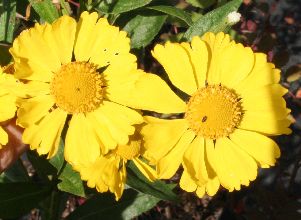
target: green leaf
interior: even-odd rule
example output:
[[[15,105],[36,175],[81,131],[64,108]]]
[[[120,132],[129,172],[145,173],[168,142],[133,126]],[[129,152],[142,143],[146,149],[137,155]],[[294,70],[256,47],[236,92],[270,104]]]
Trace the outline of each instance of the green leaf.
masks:
[[[59,145],[58,150],[55,156],[50,159],[49,162],[51,165],[55,167],[58,171],[62,169],[64,162],[64,143],[62,139],[61,138]]]
[[[38,175],[42,180],[46,182],[49,181],[49,177],[51,176],[55,176],[57,172],[56,168],[52,166],[49,162],[50,161],[46,159],[45,156],[41,156],[35,151],[27,151],[27,156],[29,160],[33,166],[36,171]]]
[[[63,169],[62,172],[59,176],[59,180],[61,180],[61,181],[57,186],[59,190],[66,192],[83,197],[85,197],[85,193],[83,183],[80,177],[79,173],[73,170],[71,165],[67,163],[66,163],[64,167],[61,169]]]
[[[125,31],[128,33],[131,39],[131,47],[134,48],[138,48],[147,46],[154,38],[158,33],[161,29],[167,17],[166,15],[162,15],[155,13],[143,13],[143,15],[137,15],[126,24],[123,29]]]
[[[193,36],[197,36],[197,35],[201,36],[207,32],[212,32],[216,33],[222,31],[223,31],[228,27],[231,25],[227,22],[227,16],[230,12],[237,11],[242,1],[243,0],[232,0],[232,1],[208,13],[203,16],[198,20],[186,31],[183,38],[190,41],[191,40]]]
[[[37,207],[39,202],[43,200],[44,198],[50,194],[52,187],[51,185],[44,186],[36,183],[28,182],[20,182],[16,183],[0,183],[0,218],[12,218],[19,217],[29,211],[33,208]]]
[[[176,17],[180,19],[186,23],[189,26],[193,25],[193,23],[190,14],[181,9],[170,6],[161,5],[159,6],[151,6],[146,8],[153,10],[154,10],[165,13],[165,14]]]
[[[16,8],[16,0],[2,0],[2,3],[0,3],[0,41],[4,41],[10,43],[13,41],[13,35],[15,26]]]
[[[52,2],[52,0],[29,0],[29,1],[34,9],[43,21],[50,23],[51,23],[59,17],[59,15],[58,11]]]
[[[65,15],[71,15],[72,13],[71,7],[70,7],[69,3],[64,0],[60,0],[61,10],[62,14]]]
[[[142,213],[150,209],[156,205],[159,201],[159,199],[145,194],[139,193],[131,189],[125,190],[121,199],[117,203],[115,200],[113,194],[109,193],[103,193],[93,197],[81,206],[79,207],[67,217],[67,220],[83,220],[106,219],[123,220],[132,219]]]
[[[215,0],[186,0],[186,2],[194,6],[194,7],[205,8],[206,8],[212,5],[217,1]]]
[[[128,162],[127,177],[127,185],[143,193],[148,194],[163,200],[178,201],[180,201],[178,197],[172,190],[174,186],[173,184],[167,184],[162,181],[158,180],[153,182],[150,182],[139,170],[132,162]]]
[[[9,52],[9,47],[11,46],[7,45],[3,45],[5,44],[1,45],[0,46],[0,65],[2,66],[6,65],[10,62],[11,58],[11,56]]]
[[[79,173],[73,170],[71,165],[65,162],[64,157],[64,144],[62,140],[61,139],[60,144],[58,150],[55,156],[49,160],[50,164],[55,167],[58,171],[59,172],[58,177],[59,181],[60,179],[61,181],[57,186],[59,190],[66,192],[83,197],[85,197],[85,193],[83,183],[80,177]]]
[[[114,0],[111,2],[105,1],[101,1],[101,3],[95,8],[98,10],[104,13],[117,14],[123,13],[129,11],[142,7],[150,3],[153,0]]]
[[[18,159],[15,163],[6,170],[4,172],[5,176],[9,181],[14,182],[25,182],[30,180],[26,169],[22,163],[20,159]]]

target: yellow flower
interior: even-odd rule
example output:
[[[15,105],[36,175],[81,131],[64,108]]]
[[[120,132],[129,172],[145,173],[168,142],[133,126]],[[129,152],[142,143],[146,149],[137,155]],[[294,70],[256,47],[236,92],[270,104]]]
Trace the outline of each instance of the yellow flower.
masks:
[[[16,103],[18,95],[20,92],[20,83],[15,79],[13,75],[9,74],[10,72],[11,74],[11,66],[3,67],[3,69],[0,65],[0,107],[1,105],[0,112],[0,122],[4,122],[14,117],[17,109],[17,105]],[[8,143],[8,135],[2,127],[0,125],[0,149],[5,145]]]
[[[153,55],[163,66],[173,84],[187,95],[186,109],[183,113],[183,119],[168,120],[146,117],[147,125],[143,128],[142,132],[147,150],[146,155],[152,164],[156,164],[159,178],[170,178],[182,163],[184,171],[180,181],[180,186],[185,190],[191,192],[195,191],[200,198],[206,193],[213,196],[221,185],[231,191],[240,189],[241,185],[247,185],[257,177],[257,168],[273,166],[280,155],[280,151],[277,145],[269,136],[290,133],[290,122],[287,118],[289,111],[282,96],[288,91],[279,84],[280,72],[272,63],[267,63],[265,54],[259,53],[253,53],[251,49],[231,41],[229,35],[222,33],[217,34],[207,33],[202,38],[194,37],[191,44],[187,43],[176,44],[168,42],[164,46],[158,45],[154,48]]]
[[[140,113],[130,108],[136,108],[156,111],[158,110],[168,112],[173,110],[167,100],[171,100],[171,105],[185,107],[169,89],[166,83],[156,75],[149,74],[137,69],[136,57],[129,53],[130,47],[130,41],[125,32],[121,31],[116,27],[109,25],[105,18],[98,19],[97,13],[83,12],[78,23],[72,18],[68,16],[63,16],[51,24],[36,25],[32,28],[24,31],[16,38],[10,51],[15,61],[15,74],[16,78],[26,81],[26,86],[32,97],[20,100],[20,108],[18,112],[18,124],[25,128],[23,136],[23,141],[28,144],[40,154],[48,154],[48,158],[54,156],[57,151],[62,131],[66,124],[65,159],[75,167],[87,163],[94,162],[101,154],[105,154],[110,150],[115,149],[118,144],[123,145],[128,143],[128,136],[134,134],[134,125],[142,123],[143,119]],[[153,82],[158,90],[151,92]],[[166,91],[166,96],[161,96],[161,91]],[[162,100],[161,105],[157,106],[157,100]]]
[[[117,201],[121,197],[124,189],[124,185],[126,181],[126,163],[130,160],[132,160],[138,169],[151,181],[156,180],[156,172],[149,166],[141,160],[139,158],[141,150],[141,138],[136,135],[132,135],[130,139],[129,143],[125,145],[119,145],[115,150],[111,152],[106,155],[98,157],[94,163],[88,164],[79,168],[81,177],[83,180],[87,180],[87,185],[92,188],[96,187],[97,191],[101,192],[105,192],[109,190],[110,192],[114,193]]]

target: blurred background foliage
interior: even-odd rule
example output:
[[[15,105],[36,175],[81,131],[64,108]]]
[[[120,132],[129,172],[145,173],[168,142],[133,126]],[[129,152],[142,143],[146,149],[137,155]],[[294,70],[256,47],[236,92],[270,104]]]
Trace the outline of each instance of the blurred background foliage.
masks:
[[[188,40],[195,35],[201,35],[207,31],[226,31],[236,40],[258,52],[266,53],[270,62],[274,62],[277,68],[282,70],[281,82],[289,91],[285,98],[292,111],[290,118],[295,122],[292,126],[293,133],[288,136],[281,136],[276,139],[283,154],[274,168],[260,170],[256,180],[242,190],[230,193],[222,189],[213,197],[204,196],[201,200],[193,194],[182,191],[176,184],[179,180],[181,169],[167,184],[159,180],[150,184],[131,163],[128,167],[127,187],[121,200],[117,203],[112,195],[108,193],[100,194],[86,186],[79,176],[63,158],[64,142],[61,143],[59,153],[49,161],[30,150],[9,162],[9,166],[0,176],[0,219],[7,219],[147,219],[248,219],[301,219],[301,132],[301,116],[300,112],[301,98],[301,7],[300,0],[237,0],[230,1],[224,0],[70,0],[1,0],[0,5],[0,65],[7,65],[11,60],[8,50],[14,39],[20,32],[33,26],[35,22],[52,22],[61,15],[71,15],[77,19],[83,10],[94,11],[108,18],[109,22],[128,32],[131,42],[132,52],[139,56],[138,65],[145,70],[159,74],[166,79],[163,69],[152,57],[150,53],[155,43],[161,43],[168,40],[176,42]],[[227,14],[237,10],[242,14],[240,22],[231,27],[227,20]],[[23,146],[24,149],[15,154],[25,151],[28,147],[15,140],[20,137],[12,132],[11,137],[14,147]],[[2,170],[7,167],[0,166]],[[0,156],[6,152],[0,152]]]

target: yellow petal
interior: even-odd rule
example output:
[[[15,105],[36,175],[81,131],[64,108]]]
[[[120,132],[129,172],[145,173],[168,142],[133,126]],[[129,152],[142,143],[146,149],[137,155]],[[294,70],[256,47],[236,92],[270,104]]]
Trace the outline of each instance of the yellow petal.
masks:
[[[205,194],[205,186],[201,186],[203,187],[197,187],[196,193],[199,198],[202,198]]]
[[[242,98],[247,97],[258,98],[265,99],[263,98],[270,99],[271,99],[275,97],[281,97],[285,95],[288,91],[287,89],[283,87],[279,84],[271,84],[262,87],[250,90],[240,91],[240,96],[241,94]]]
[[[1,74],[0,72],[0,96],[9,95],[13,98],[13,96],[22,97],[23,97],[26,95],[24,89],[24,84],[22,83],[13,76],[15,75],[3,73]],[[12,63],[11,65],[13,65]]]
[[[148,180],[153,181],[157,179],[157,174],[155,170],[151,167],[142,161],[138,158],[134,158],[133,161],[136,166],[140,171]]]
[[[225,48],[221,51],[219,55],[219,59],[212,65],[216,65],[216,73],[213,72],[209,74],[220,74],[220,83],[225,86],[229,88],[233,88],[234,86],[238,84],[242,81],[248,76],[252,69],[254,64],[254,55],[252,51],[249,47],[245,47],[240,44],[233,44]]]
[[[95,112],[88,113],[86,116],[87,119],[91,124],[98,138],[100,143],[99,142],[102,152],[102,154],[104,154],[108,153],[108,151],[116,148],[117,146],[117,142],[113,137],[110,132],[110,131],[107,126],[103,121],[101,115],[99,118],[96,110]]]
[[[204,41],[202,41],[198,36],[194,37],[193,38],[191,42],[191,46],[187,43],[183,43],[181,44],[187,51],[189,55],[190,59],[196,79],[197,85],[198,88],[203,87],[205,86],[205,82],[207,77],[208,65],[208,50],[206,45]]]
[[[49,38],[49,42],[47,42],[54,51],[58,56],[61,63],[64,64],[70,62],[71,62],[72,57],[72,53],[75,39],[76,26],[76,22],[72,17],[64,15],[52,23],[52,32],[53,38]]]
[[[50,87],[49,83],[47,83],[36,81],[30,81],[25,84],[22,85],[23,91],[23,95],[19,95],[19,97],[23,97],[25,98],[29,96],[30,97],[32,97],[42,95],[49,95],[50,93]]]
[[[0,148],[1,150],[1,145],[6,145],[8,142],[8,135],[2,127],[0,127]]]
[[[162,45],[156,45],[153,51],[152,50],[152,55],[159,61],[164,68],[170,79],[173,84],[184,92],[190,95],[194,93],[197,89],[196,80],[193,70],[193,67],[190,61],[190,58],[188,53],[180,44],[167,42],[164,46]]]
[[[176,144],[187,129],[188,127],[185,119],[168,120],[160,119],[152,117],[145,117],[146,125],[142,128],[141,133],[143,137],[144,143],[144,147],[147,149],[144,156],[154,164],[156,163],[170,151]]]
[[[46,40],[51,34],[51,26],[47,24],[42,25],[36,24],[34,28],[29,29],[22,32],[19,37],[16,38],[10,51],[14,58],[15,62],[14,66],[15,68],[15,77],[30,80],[36,80],[45,82],[49,82],[51,80],[53,73],[59,69],[61,65],[58,55],[59,54],[55,54],[53,50]]]
[[[62,130],[64,126],[67,114],[58,108],[50,113],[45,116],[38,124],[30,124],[28,128],[25,129],[22,138],[25,143],[30,144],[31,149],[37,149],[38,154],[48,154],[48,158],[49,158],[55,155],[57,151],[61,135]]]
[[[290,112],[290,110],[286,108],[286,103],[284,99],[280,96],[271,96],[270,98],[261,96],[261,98],[259,98],[259,96],[253,94],[249,96],[245,96],[242,101],[242,106],[245,111],[247,111],[260,114],[261,112],[264,116],[264,114],[268,114],[272,115],[276,119],[282,119],[287,117],[287,116]]]
[[[291,129],[289,127],[291,123],[292,122],[288,119],[283,119],[277,120],[277,119],[274,115],[270,114],[263,114],[259,112],[256,112],[246,111],[243,116],[242,120],[239,125],[238,128],[263,133],[269,135],[274,135],[289,134],[291,133]]]
[[[123,193],[126,175],[125,163],[120,161],[120,157],[115,157],[113,153],[105,156],[101,156],[96,159],[95,162],[89,165],[80,166],[80,174],[82,179],[87,181],[87,185],[92,188],[96,187],[98,192],[105,192],[109,190],[115,194],[116,200],[119,200]]]
[[[244,91],[242,98],[242,104],[245,108],[242,120],[238,127],[243,129],[261,132],[267,134],[275,135],[282,134],[288,134],[292,131],[288,128],[291,122],[287,119],[287,115],[290,111],[286,109],[282,96],[288,91],[279,84],[272,84],[267,86],[261,87],[253,91]],[[252,102],[254,103],[252,107]]]
[[[172,177],[176,172],[183,160],[183,155],[187,148],[193,140],[195,136],[194,132],[190,130],[186,130],[180,139],[172,149],[160,160],[159,161],[157,165],[157,169],[158,175],[160,179],[168,179]],[[163,147],[162,144],[161,147]]]
[[[257,165],[254,159],[246,153],[233,143],[230,139],[226,138],[223,138],[216,140],[215,151],[215,166],[218,178],[223,186],[231,191],[234,187],[236,189],[240,189],[240,185],[249,185],[249,181],[251,181],[255,179],[257,175]]]
[[[90,14],[87,12],[82,12],[77,28],[77,34],[75,48],[74,48],[76,60],[82,61],[86,61],[90,60],[90,62],[97,64],[101,67],[113,63],[121,56],[129,53],[130,47],[130,40],[126,36],[126,32],[122,31],[119,31],[118,27],[111,26],[105,18],[98,19],[98,14],[94,12]]]
[[[118,201],[121,197],[123,193],[124,189],[124,187],[126,180],[126,170],[125,161],[123,161],[122,168],[119,170],[118,175],[118,181],[116,181],[116,186],[114,190],[115,200]]]
[[[209,196],[214,196],[217,192],[219,188],[220,184],[219,180],[217,176],[216,175],[213,179],[209,179],[206,185],[206,191]]]
[[[5,96],[0,96],[0,107],[1,105],[0,112],[0,122],[5,121],[9,119],[14,117],[15,115],[16,109],[17,111],[16,104],[16,97],[11,95],[3,95]]]
[[[96,136],[92,126],[83,114],[76,114],[78,115],[73,115],[71,121],[70,119],[69,127],[67,131],[65,145],[65,151],[64,149],[65,159],[71,164],[77,166],[81,164],[88,164],[94,162],[100,154],[100,147],[97,140],[97,136]]]
[[[22,99],[19,104],[20,104],[20,107],[17,114],[18,116],[17,123],[24,127],[27,127],[34,123],[38,122],[44,116],[49,113],[49,111],[54,104],[54,101],[50,95],[42,95],[27,99]]]
[[[196,184],[192,179],[186,170],[184,170],[181,177],[180,182],[179,184],[182,189],[188,192],[194,192],[196,190],[197,186]]]
[[[255,57],[254,67],[248,76],[233,88],[241,93],[245,91],[254,91],[254,88],[257,88],[271,84],[275,84],[279,83],[280,79],[280,70],[276,69],[272,63],[268,63],[267,60],[266,55],[262,53],[254,53]]]
[[[206,168],[204,150],[205,146],[203,137],[199,136],[197,136],[190,145],[186,151],[183,158],[183,166],[192,177],[200,182],[204,183],[208,180],[208,176]]]
[[[156,75],[146,73],[140,70],[136,70],[124,78],[123,74],[119,76],[122,77],[122,82],[120,79],[117,84],[113,82],[108,82],[108,86],[106,90],[107,94],[106,95],[109,100],[131,107],[139,109],[154,111],[162,113],[180,113],[185,111],[186,105],[168,86],[161,78]]]
[[[280,157],[280,150],[277,144],[271,139],[263,135],[256,132],[241,130],[242,129],[237,129],[234,133],[230,135],[230,139],[237,145],[242,149],[245,151],[257,161],[258,161],[261,166],[265,166],[266,165],[271,166],[275,165],[276,159]]]
[[[108,186],[102,181],[102,177],[101,176],[104,168],[109,160],[105,157],[101,156],[97,158],[94,163],[80,165],[78,170],[80,171],[81,179],[87,181],[87,186],[91,188],[92,188],[96,187],[99,192],[104,192],[108,191]]]
[[[134,124],[139,124],[143,122],[143,119],[141,115],[136,111],[129,108],[112,102],[104,101],[102,105],[96,110],[94,114],[97,115],[98,118],[102,118],[103,123],[105,123],[110,132],[112,136],[117,142],[118,144],[123,145],[127,144],[128,140],[128,136],[134,134],[135,129]]]
[[[221,77],[219,72],[218,71],[219,65],[217,65],[218,61],[219,60],[223,58],[222,51],[227,47],[233,44],[230,40],[230,36],[221,32],[216,35],[210,32],[207,32],[202,38],[202,39],[208,46],[209,56],[210,54],[208,61],[209,69],[207,75],[207,80],[209,84],[217,84],[221,83]]]

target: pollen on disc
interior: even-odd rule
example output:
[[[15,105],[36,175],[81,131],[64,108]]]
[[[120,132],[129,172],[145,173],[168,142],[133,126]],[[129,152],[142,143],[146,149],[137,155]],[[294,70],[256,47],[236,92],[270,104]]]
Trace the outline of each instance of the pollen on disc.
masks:
[[[191,129],[198,135],[214,140],[220,138],[229,136],[235,129],[239,124],[241,120],[242,116],[242,110],[241,103],[239,98],[235,92],[221,85],[208,85],[207,87],[201,88],[195,93],[191,97],[187,105],[187,109],[185,114],[185,118],[188,122]]]
[[[73,62],[66,64],[62,65],[60,69],[54,75],[52,80],[50,84],[50,90],[55,100],[56,106],[66,111],[71,114],[78,113],[84,113],[93,111],[99,107],[103,100],[103,81],[101,75],[97,72],[97,68],[94,64],[87,62]]]

